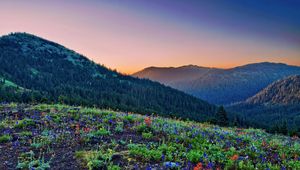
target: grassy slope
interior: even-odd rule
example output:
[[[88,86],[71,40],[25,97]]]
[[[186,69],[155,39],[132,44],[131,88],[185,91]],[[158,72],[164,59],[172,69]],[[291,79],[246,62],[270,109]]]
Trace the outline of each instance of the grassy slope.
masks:
[[[25,90],[26,89],[22,87],[17,85],[17,84],[13,82],[6,79],[5,80],[4,87],[10,87],[17,88],[21,91]]]
[[[222,128],[207,124],[156,117],[148,117],[136,114],[129,114],[91,108],[83,108],[60,105],[25,105],[9,104],[11,105],[0,105],[0,149],[7,154],[0,157],[0,169],[13,168],[17,167],[27,169],[32,167],[39,168],[63,169],[67,167],[73,169],[97,168],[118,169],[144,169],[148,167],[165,169],[170,168],[184,168],[191,169],[195,167],[201,168],[214,169],[218,168],[223,169],[280,169],[284,167],[290,169],[300,169],[300,145],[299,140],[281,136],[268,134],[261,130],[255,129]]]

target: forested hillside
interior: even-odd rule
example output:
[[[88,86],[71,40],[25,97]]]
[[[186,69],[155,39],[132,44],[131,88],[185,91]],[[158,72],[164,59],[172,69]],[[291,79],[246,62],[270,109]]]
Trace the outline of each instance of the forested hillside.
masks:
[[[228,107],[228,111],[229,110],[238,114],[240,118],[247,120],[248,124],[253,127],[259,127],[264,128],[272,132],[277,132],[285,134],[293,135],[300,132],[300,76],[289,76],[289,77],[279,80],[273,83],[252,97],[243,102],[238,103]]]
[[[56,43],[25,33],[15,33],[0,38],[0,93],[1,101],[35,102],[56,103],[58,102],[73,105],[97,106],[103,108],[109,108],[148,114],[154,113],[198,120],[209,120],[215,111],[215,107],[206,102],[179,91],[148,80],[142,80],[120,74],[105,67],[94,63],[83,56]]]

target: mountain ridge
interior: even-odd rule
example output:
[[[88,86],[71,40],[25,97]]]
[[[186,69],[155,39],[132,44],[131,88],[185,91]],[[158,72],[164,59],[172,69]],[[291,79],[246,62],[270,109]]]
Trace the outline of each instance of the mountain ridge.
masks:
[[[254,96],[246,100],[245,103],[252,104],[280,104],[284,105],[291,104],[300,104],[300,75],[294,75],[277,81],[271,84],[258,93]]]
[[[215,106],[177,90],[148,80],[142,80],[118,73],[95,63],[84,56],[77,53],[76,52],[56,43],[28,33],[15,33],[0,37],[0,76],[14,83],[23,88],[32,90],[31,92],[17,93],[6,93],[9,89],[1,87],[0,99],[10,101],[13,99],[23,102],[34,101],[42,101],[47,103],[58,102],[74,105],[94,106],[119,110],[144,113],[145,114],[155,113],[167,116],[173,116],[198,120],[205,120],[214,114]],[[11,87],[10,92],[15,91]],[[16,95],[14,98],[10,95]]]
[[[134,75],[144,70],[151,69],[167,69],[171,68],[171,69],[190,68],[188,67],[193,68],[191,67],[198,68],[216,69],[223,70],[229,70],[237,68],[244,67],[259,65],[271,65],[275,64],[280,65],[284,65],[300,67],[300,66],[296,65],[292,65],[281,62],[273,62],[267,61],[264,61],[260,62],[256,62],[240,65],[232,67],[227,68],[215,67],[202,66],[200,65],[190,64],[179,66],[150,66],[142,69],[131,74]]]
[[[205,67],[199,67],[196,71],[192,69],[189,70],[190,72],[184,70],[180,67],[170,69],[164,68],[164,72],[159,72],[159,69],[153,70],[149,69],[138,72],[132,75],[141,78],[145,78],[156,81],[180,90],[210,102],[210,103],[226,105],[242,101],[252,96],[273,82],[290,75],[300,74],[300,67],[289,65],[282,63],[263,62],[259,63],[253,63],[226,69],[211,68]]]

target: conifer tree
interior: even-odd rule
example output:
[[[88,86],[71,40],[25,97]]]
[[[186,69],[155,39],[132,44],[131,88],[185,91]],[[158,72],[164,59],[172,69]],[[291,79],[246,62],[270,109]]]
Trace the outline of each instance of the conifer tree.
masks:
[[[217,112],[217,124],[219,124],[221,126],[228,126],[229,123],[228,120],[227,114],[223,106],[220,106]]]

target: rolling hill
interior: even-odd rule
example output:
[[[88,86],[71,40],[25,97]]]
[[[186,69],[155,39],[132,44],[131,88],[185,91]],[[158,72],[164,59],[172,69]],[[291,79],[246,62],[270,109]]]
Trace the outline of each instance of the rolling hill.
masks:
[[[291,75],[300,74],[300,67],[287,65],[280,63],[274,63],[265,62],[259,63],[250,64],[229,69],[208,68],[195,66],[186,66],[175,68],[160,68],[150,67],[132,75],[141,78],[146,78],[151,80],[158,81],[164,84],[180,90],[215,104],[221,104],[226,105],[245,100],[254,95],[267,86],[275,81]]]
[[[265,88],[255,95],[242,102],[231,105],[227,109],[238,114],[248,120],[254,123],[259,127],[268,128],[273,127],[286,122],[289,129],[293,128],[296,129],[300,129],[300,78],[299,74],[294,76],[290,76],[283,79],[277,81],[271,84]]]
[[[85,57],[58,44],[30,34],[24,33],[14,33],[9,35],[0,37],[0,101],[34,102],[55,103],[59,102],[71,105],[98,106],[97,107],[150,114],[154,113],[198,120],[206,120],[214,114],[215,110],[215,106],[179,91],[148,80],[142,80],[128,76],[122,75],[103,66],[96,64]],[[8,82],[13,85],[7,86]]]
[[[296,75],[294,76],[290,76],[284,79],[276,81],[264,89],[254,96],[248,99],[247,99],[245,103],[252,104],[274,104],[274,105],[278,104],[283,105],[296,104],[300,104],[300,75]]]

